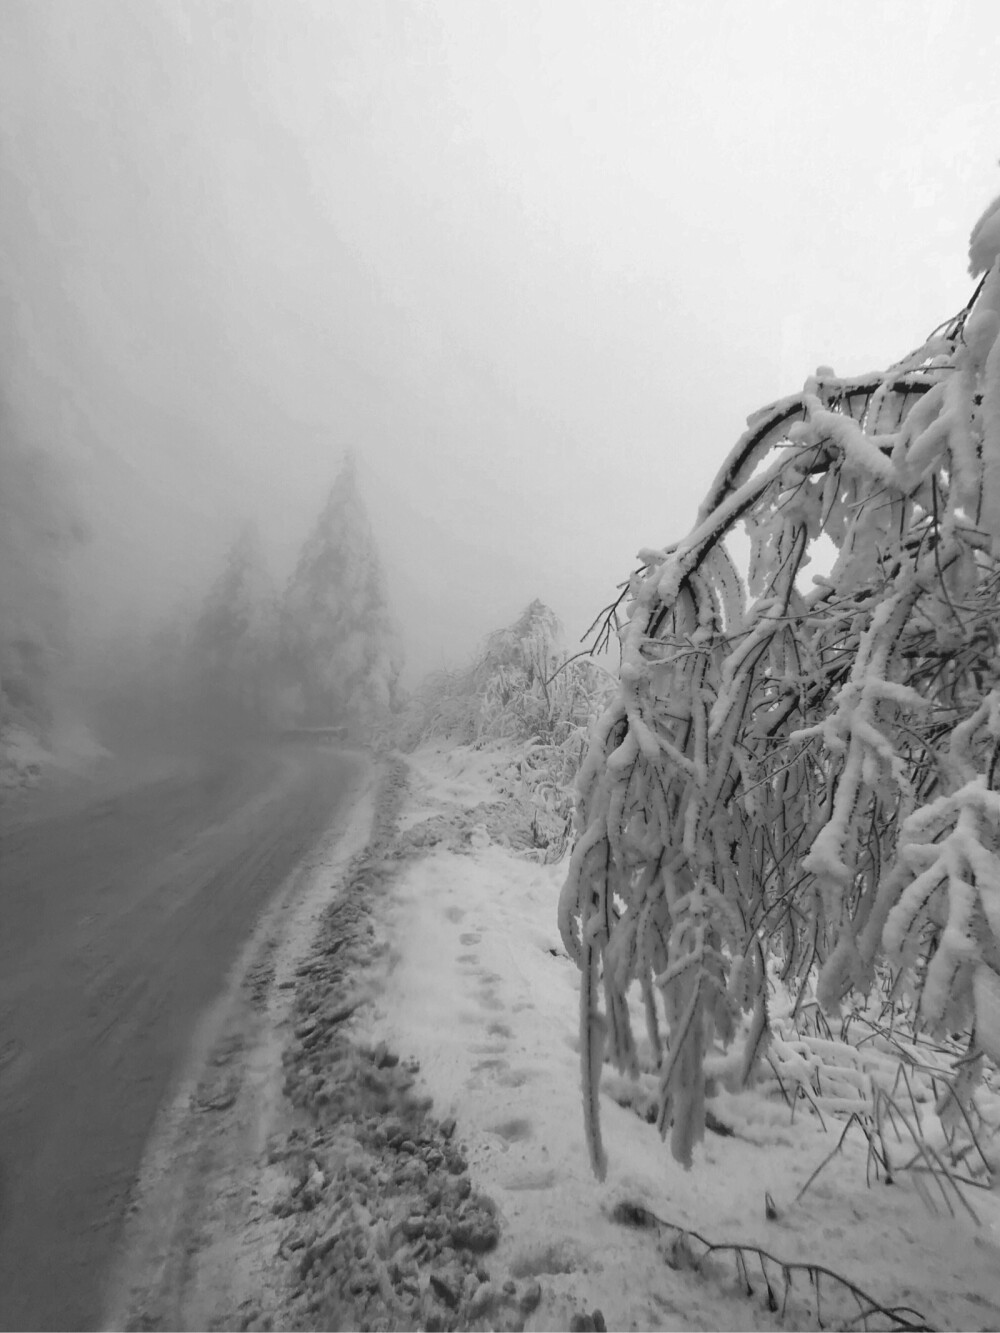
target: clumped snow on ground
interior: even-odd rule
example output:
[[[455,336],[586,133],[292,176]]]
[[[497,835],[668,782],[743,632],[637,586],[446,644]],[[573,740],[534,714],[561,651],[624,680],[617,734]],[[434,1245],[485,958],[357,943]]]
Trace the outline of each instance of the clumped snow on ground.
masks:
[[[436,1117],[455,1118],[474,1190],[494,1202],[500,1236],[489,1267],[517,1283],[538,1282],[541,1298],[524,1319],[526,1328],[685,1329],[861,1327],[868,1298],[897,1312],[898,1324],[876,1311],[869,1327],[1000,1328],[1000,1198],[994,1189],[965,1187],[966,1206],[940,1174],[898,1169],[891,1184],[865,1176],[872,1163],[862,1125],[853,1123],[831,1159],[854,1105],[865,1109],[866,1069],[891,1065],[885,1052],[865,1058],[836,1039],[801,1040],[788,1027],[776,1047],[775,1076],[738,1095],[718,1090],[710,1102],[709,1129],[689,1173],[674,1161],[646,1116],[642,1088],[605,1069],[602,1106],[610,1163],[603,1185],[592,1176],[583,1134],[578,1065],[578,972],[561,947],[555,907],[565,868],[526,848],[521,814],[504,793],[510,758],[504,751],[436,744],[407,756],[408,793],[398,819],[400,868],[374,915],[385,945],[376,1000],[358,1019],[369,1047],[383,1041],[419,1070],[416,1086],[432,1097]],[[894,1103],[917,1129],[927,1165],[944,1142],[926,1088],[915,1077],[894,1086]],[[902,1168],[920,1151],[898,1116],[888,1150]],[[1000,1122],[1000,1099],[985,1093],[978,1141],[989,1158],[989,1127]],[[792,1102],[797,1077],[822,1093]]]

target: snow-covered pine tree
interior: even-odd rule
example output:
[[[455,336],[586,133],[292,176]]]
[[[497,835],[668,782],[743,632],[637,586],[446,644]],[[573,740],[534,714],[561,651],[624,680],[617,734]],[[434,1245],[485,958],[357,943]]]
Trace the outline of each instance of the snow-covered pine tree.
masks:
[[[210,590],[192,632],[190,657],[195,677],[195,690],[212,721],[227,728],[232,725],[262,726],[272,722],[275,702],[273,626],[275,615],[275,597],[267,571],[260,536],[255,524],[244,525],[228,552],[222,572]]]
[[[303,725],[343,725],[352,739],[366,739],[395,705],[398,679],[402,664],[401,644],[389,612],[384,575],[366,510],[358,488],[353,456],[346,456],[326,504],[304,546],[283,600],[280,623],[282,671],[292,719]]]
[[[972,1049],[1000,1059],[1000,618],[1000,199],[973,231],[970,272],[982,277],[967,307],[909,356],[882,373],[842,378],[823,368],[799,392],[756,413],[714,480],[687,538],[663,550],[645,550],[626,590],[624,624],[612,608],[605,628],[620,630],[621,662],[618,694],[596,729],[578,783],[577,838],[560,904],[561,935],[581,971],[581,1051],[585,1122],[594,1171],[606,1170],[598,1116],[598,1084],[605,1055],[625,1074],[637,1071],[637,1051],[626,997],[633,982],[640,987],[649,1039],[659,1065],[658,1128],[685,1165],[704,1129],[705,1055],[743,1035],[728,1064],[735,1079],[747,1079],[768,1043],[767,962],[776,958],[791,984],[817,975],[820,1002],[833,1009],[854,989],[864,991],[885,961],[930,1028],[971,1032]],[[831,572],[808,580],[803,573],[821,536],[837,549]],[[736,569],[726,540],[742,524],[752,542],[748,576]]]

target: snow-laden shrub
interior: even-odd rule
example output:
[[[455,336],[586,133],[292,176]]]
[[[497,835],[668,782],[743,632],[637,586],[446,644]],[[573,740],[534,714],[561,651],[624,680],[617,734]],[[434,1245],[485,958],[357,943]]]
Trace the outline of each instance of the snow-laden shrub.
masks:
[[[532,805],[536,842],[556,856],[564,850],[573,804],[573,785],[586,745],[587,731],[610,697],[612,681],[605,670],[588,657],[568,658],[561,646],[561,628],[554,613],[536,598],[513,624],[490,635],[476,659],[463,670],[436,673],[423,682],[412,701],[402,728],[402,743],[409,747],[437,737],[473,746],[500,746],[514,753],[506,774],[512,794]]]
[[[535,741],[545,745],[559,747],[585,730],[596,700],[605,691],[606,673],[588,657],[567,658],[561,647],[561,627],[554,613],[537,599],[530,604],[514,624],[489,636],[483,652],[471,670],[475,709],[473,717],[475,740],[497,740]]]
[[[767,965],[777,955],[786,980],[803,982],[817,969],[819,1001],[828,1009],[871,984],[877,964],[889,962],[899,987],[917,995],[920,1021],[938,1031],[972,1030],[973,1045],[1000,1058],[1000,695],[997,648],[1000,575],[1000,200],[974,232],[972,272],[986,271],[967,308],[886,372],[843,379],[824,367],[797,393],[758,412],[721,468],[687,537],[666,549],[645,551],[626,591],[619,690],[598,726],[578,782],[577,839],[559,909],[563,939],[582,972],[581,1041],[586,1125],[594,1169],[606,1168],[598,1120],[597,1081],[605,1052],[622,1073],[636,1074],[637,1056],[626,995],[634,981],[642,990],[649,1038],[660,1059],[658,1126],[685,1164],[703,1130],[705,1056],[743,1032],[739,1076],[746,1080],[769,1041]],[[752,545],[747,579],[735,566],[726,541],[742,525]],[[804,572],[821,537],[836,550],[831,570],[808,581]]]

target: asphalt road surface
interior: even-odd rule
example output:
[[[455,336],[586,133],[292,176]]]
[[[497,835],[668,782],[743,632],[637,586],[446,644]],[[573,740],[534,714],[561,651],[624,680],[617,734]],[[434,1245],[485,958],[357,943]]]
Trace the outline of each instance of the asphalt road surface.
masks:
[[[0,1329],[90,1329],[100,1321],[103,1289],[148,1133],[179,1071],[199,1017],[221,989],[226,973],[270,897],[314,845],[358,780],[358,761],[327,747],[289,745],[107,770],[100,779],[14,799],[0,806]]]

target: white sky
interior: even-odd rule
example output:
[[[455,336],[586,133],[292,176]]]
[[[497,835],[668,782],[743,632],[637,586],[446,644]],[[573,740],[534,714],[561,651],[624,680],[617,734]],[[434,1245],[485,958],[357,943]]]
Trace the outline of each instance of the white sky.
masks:
[[[996,190],[1000,135],[1000,16],[993,0],[886,3],[526,3],[375,3],[371,0],[1,0],[0,21],[1,282],[0,377],[19,430],[55,449],[95,535],[79,566],[98,597],[87,618],[98,626],[140,591],[153,608],[201,587],[244,513],[260,518],[282,576],[323,501],[344,448],[352,446],[415,674],[463,657],[537,595],[553,606],[575,639],[633,566],[636,550],[678,538],[749,412],[800,384],[821,361],[845,373],[897,359],[968,299],[967,232]]]

